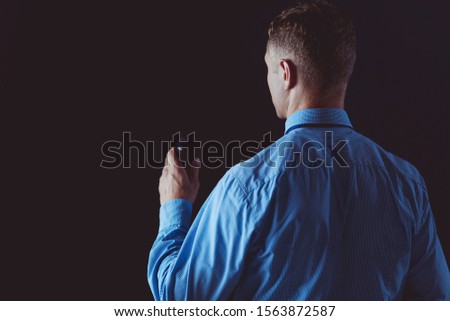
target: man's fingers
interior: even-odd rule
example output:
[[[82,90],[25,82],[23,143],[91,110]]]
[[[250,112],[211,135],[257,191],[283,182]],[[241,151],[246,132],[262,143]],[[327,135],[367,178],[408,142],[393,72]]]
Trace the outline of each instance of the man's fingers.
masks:
[[[178,165],[175,153],[175,149],[173,148],[172,148],[168,151],[167,155],[166,160],[167,158],[167,164],[169,171],[171,171],[175,168],[179,166],[176,165]]]
[[[177,154],[176,156],[175,148],[171,148],[168,153],[167,156],[167,161],[170,166],[175,167],[183,168],[182,165],[179,160]]]
[[[186,172],[183,167],[182,167],[180,162],[177,158],[174,148],[171,148],[168,153],[167,156],[167,165],[169,173],[170,173],[176,176],[181,176],[185,178],[187,178],[187,176]]]
[[[167,156],[167,164],[170,166],[174,166],[176,163],[175,154],[175,150],[176,149],[172,148],[168,151]]]

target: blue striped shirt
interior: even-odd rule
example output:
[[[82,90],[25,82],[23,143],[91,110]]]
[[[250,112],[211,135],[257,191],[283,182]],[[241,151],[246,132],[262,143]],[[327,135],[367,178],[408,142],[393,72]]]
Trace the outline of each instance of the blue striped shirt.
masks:
[[[315,108],[295,112],[287,119],[285,135],[272,145],[245,162],[234,166],[218,183],[201,208],[194,222],[190,225],[192,205],[184,199],[173,200],[161,205],[159,233],[149,254],[148,278],[155,300],[351,300],[450,299],[450,273],[438,238],[424,180],[412,165],[388,152],[354,130],[345,111],[333,108]]]

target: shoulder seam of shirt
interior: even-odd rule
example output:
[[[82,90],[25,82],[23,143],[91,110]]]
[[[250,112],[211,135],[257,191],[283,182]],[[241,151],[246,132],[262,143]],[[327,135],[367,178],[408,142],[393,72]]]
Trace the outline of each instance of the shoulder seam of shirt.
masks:
[[[235,174],[230,171],[228,173],[229,177],[230,175],[231,180],[236,182],[238,186],[244,195],[244,199],[247,199],[248,195],[248,194],[243,183],[241,181]]]
[[[248,189],[244,183],[243,183],[239,177],[234,174],[231,174],[233,177],[238,183],[240,187],[243,191],[247,199],[249,195],[249,194],[253,192],[255,190],[268,183],[278,179],[280,175],[284,173],[284,168],[278,168],[277,171],[272,174],[267,176],[263,179],[259,180],[255,182],[254,183],[251,189]]]
[[[388,167],[394,171],[399,176],[411,181],[417,185],[427,194],[427,192],[423,179],[419,172],[419,177],[416,178],[412,176],[407,174],[400,170],[395,166],[392,166],[388,165],[385,167]],[[354,166],[365,167],[370,167],[379,169],[383,169],[383,167],[378,165],[379,164],[361,163],[357,163],[353,162]],[[427,198],[428,200],[428,195]]]
[[[255,224],[254,228],[254,232],[258,230],[262,223],[261,216],[259,215],[255,215],[255,213],[259,213],[261,209],[261,203],[259,202],[253,205],[257,205],[255,206],[251,206],[249,201],[250,193],[257,188],[260,184],[248,191],[245,189],[245,185],[244,184],[234,173],[230,172],[229,173],[230,177],[233,182],[234,180],[241,190],[243,194],[242,200],[246,205],[249,209],[249,214],[254,217],[253,218]],[[275,178],[276,180],[279,176],[279,170],[276,175],[270,176],[270,178]],[[265,183],[270,180],[268,179],[264,179],[261,184]]]
[[[249,202],[250,194],[251,192],[256,189],[263,184],[264,184],[272,178],[276,178],[280,175],[276,175],[270,176],[271,177],[265,179],[259,184],[250,190],[246,189],[245,185],[233,172],[229,172],[230,178],[231,178],[233,182],[234,180],[241,191],[243,195],[242,200],[243,201],[245,202],[247,206],[251,208],[251,212],[257,212],[256,207],[252,206],[250,206],[250,200]],[[259,210],[260,208],[260,203],[257,203],[252,205],[256,205]],[[256,221],[260,219],[255,217]]]

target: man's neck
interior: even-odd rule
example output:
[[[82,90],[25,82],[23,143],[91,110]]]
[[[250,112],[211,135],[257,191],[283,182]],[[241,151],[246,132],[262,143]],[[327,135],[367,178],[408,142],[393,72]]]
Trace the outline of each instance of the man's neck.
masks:
[[[341,94],[335,95],[321,96],[320,94],[311,96],[305,95],[292,95],[292,99],[290,99],[286,115],[286,119],[291,115],[297,111],[310,108],[335,108],[344,109],[345,90]]]

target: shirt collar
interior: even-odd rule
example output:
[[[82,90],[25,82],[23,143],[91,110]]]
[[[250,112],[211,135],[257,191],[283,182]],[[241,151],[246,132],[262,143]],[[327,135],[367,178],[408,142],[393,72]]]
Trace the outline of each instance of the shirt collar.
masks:
[[[343,109],[333,108],[309,108],[307,109],[299,110],[288,117],[285,123],[285,134],[294,129],[301,127],[321,127],[321,125],[325,127],[332,127],[336,126],[353,128],[347,114]]]

